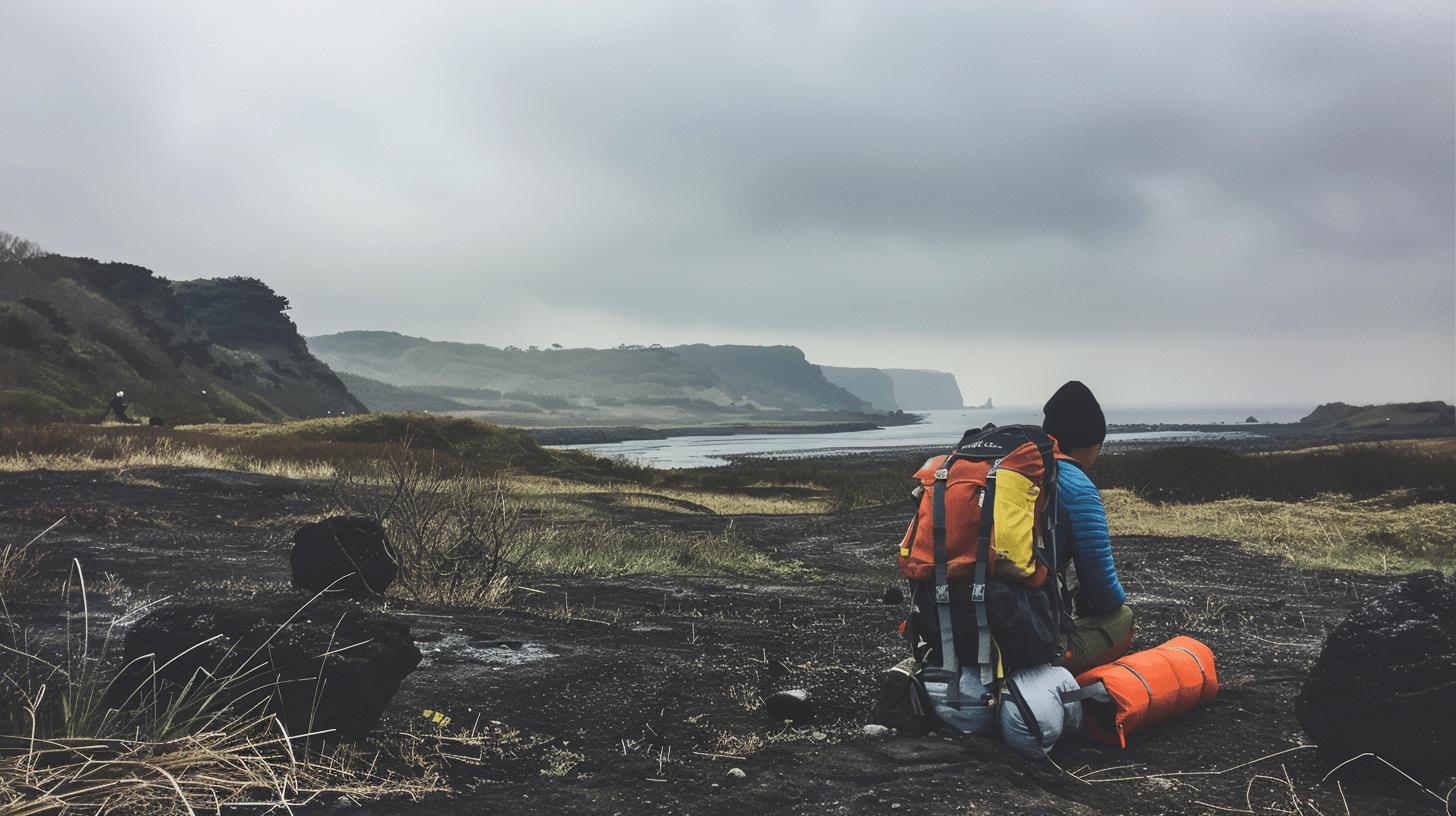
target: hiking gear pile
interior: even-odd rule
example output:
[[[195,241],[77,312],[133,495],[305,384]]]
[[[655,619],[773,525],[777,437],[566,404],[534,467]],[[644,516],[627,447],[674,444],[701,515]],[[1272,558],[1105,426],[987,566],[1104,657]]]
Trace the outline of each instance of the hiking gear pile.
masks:
[[[1030,757],[1043,757],[1064,733],[1084,729],[1097,740],[1125,746],[1126,734],[1171,718],[1211,698],[1217,690],[1212,655],[1204,645],[1185,637],[1074,677],[1061,663],[1068,658],[1067,636],[1074,631],[1069,602],[1058,576],[1058,465],[1063,458],[1056,440],[1036,426],[990,426],[967,433],[948,454],[931,458],[915,473],[917,511],[900,543],[898,563],[911,588],[912,612],[900,629],[913,654],[882,676],[879,722],[914,735],[939,725],[966,735],[990,735],[999,732],[1011,748]]]

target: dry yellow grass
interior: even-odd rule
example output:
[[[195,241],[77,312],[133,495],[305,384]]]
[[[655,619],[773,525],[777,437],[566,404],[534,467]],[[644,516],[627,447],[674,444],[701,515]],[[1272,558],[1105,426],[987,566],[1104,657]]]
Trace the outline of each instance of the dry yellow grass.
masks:
[[[104,469],[113,470],[146,467],[206,468],[271,475],[299,479],[325,479],[333,476],[333,468],[328,462],[291,462],[228,454],[203,447],[182,444],[170,439],[156,439],[143,444],[132,438],[118,438],[104,450],[79,450],[62,453],[29,454],[16,453],[0,456],[0,472],[22,472],[41,469],[74,471]]]
[[[1372,441],[1366,442],[1353,442],[1283,450],[1256,452],[1247,455],[1276,457],[1287,456],[1298,456],[1312,453],[1345,450],[1363,451],[1372,450],[1398,451],[1433,456],[1456,456],[1456,437],[1444,437],[1440,438]]]
[[[1303,503],[1237,499],[1191,504],[1155,504],[1139,498],[1133,491],[1115,489],[1102,491],[1112,534],[1211,538],[1235,541],[1258,552],[1279,556],[1301,566],[1326,567],[1382,572],[1432,568],[1450,571],[1456,568],[1456,505],[1448,503],[1410,503],[1400,491],[1361,501],[1330,494]]]
[[[546,497],[579,498],[591,494],[608,496],[617,504],[686,513],[695,511],[681,503],[699,506],[719,515],[786,515],[823,513],[829,509],[827,498],[820,496],[799,498],[764,496],[676,488],[646,487],[635,484],[592,484],[539,476],[522,476],[511,479],[512,490],[522,497]]]
[[[269,807],[284,811],[340,795],[358,799],[375,799],[388,796],[416,798],[448,790],[443,778],[434,772],[408,777],[374,770],[375,758],[344,750],[326,754],[306,753],[268,717],[231,731],[210,731],[163,741],[94,738],[32,739],[23,750],[0,753],[0,812],[10,816],[51,816],[68,813],[221,813],[233,807]]]

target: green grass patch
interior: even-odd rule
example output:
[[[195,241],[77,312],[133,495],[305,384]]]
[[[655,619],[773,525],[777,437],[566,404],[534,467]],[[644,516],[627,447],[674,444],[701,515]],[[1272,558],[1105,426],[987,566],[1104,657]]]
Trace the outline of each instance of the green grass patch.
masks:
[[[525,572],[606,577],[629,575],[725,575],[782,579],[807,576],[809,570],[797,561],[775,558],[754,548],[739,538],[731,527],[723,533],[690,533],[637,525],[626,525],[599,518],[568,524],[544,526],[534,531],[522,565]]]

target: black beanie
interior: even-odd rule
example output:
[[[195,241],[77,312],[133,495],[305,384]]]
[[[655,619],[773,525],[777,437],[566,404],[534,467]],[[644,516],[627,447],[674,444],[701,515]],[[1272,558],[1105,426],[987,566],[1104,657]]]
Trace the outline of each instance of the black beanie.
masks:
[[[1043,430],[1057,439],[1061,451],[1067,451],[1088,447],[1104,442],[1107,433],[1105,417],[1099,403],[1090,390],[1081,381],[1069,381],[1059,388],[1044,406]]]

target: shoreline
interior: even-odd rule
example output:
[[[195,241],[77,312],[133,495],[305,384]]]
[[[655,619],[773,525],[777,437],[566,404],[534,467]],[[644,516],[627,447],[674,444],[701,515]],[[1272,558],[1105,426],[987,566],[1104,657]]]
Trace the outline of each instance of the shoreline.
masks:
[[[909,412],[902,415],[886,415],[861,421],[848,420],[800,423],[787,422],[758,424],[740,423],[717,425],[694,425],[655,427],[643,426],[587,426],[552,428],[519,428],[541,445],[556,446],[609,444],[619,442],[655,440],[692,436],[714,436],[824,434],[878,430],[888,427],[911,425],[924,421],[923,415]]]

